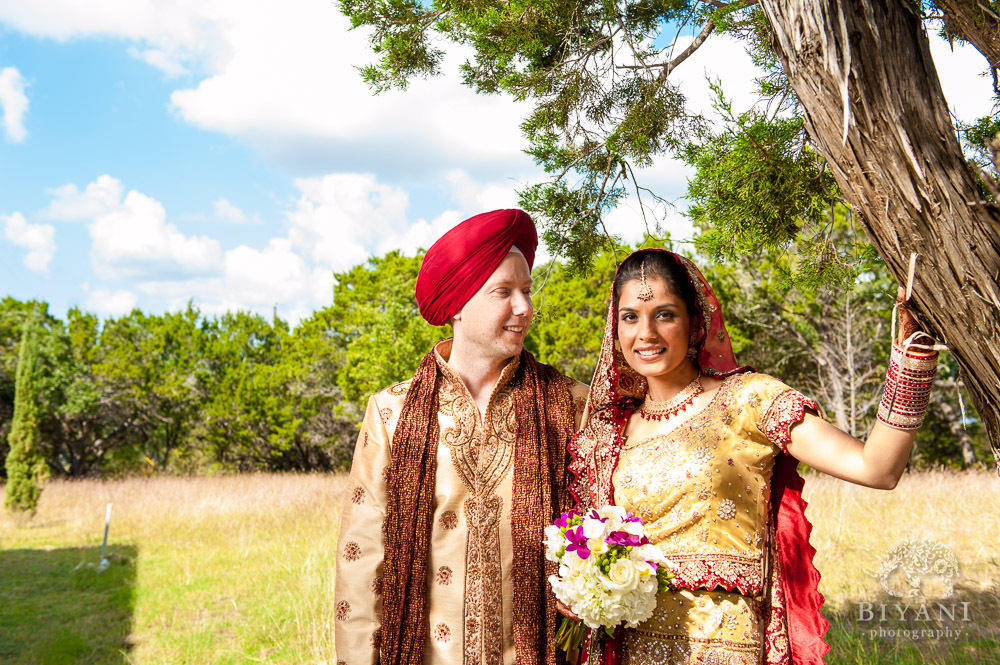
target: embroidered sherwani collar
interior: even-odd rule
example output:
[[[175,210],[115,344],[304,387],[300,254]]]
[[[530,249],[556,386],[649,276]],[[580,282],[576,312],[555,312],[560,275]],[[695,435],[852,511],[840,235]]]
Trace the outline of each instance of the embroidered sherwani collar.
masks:
[[[471,395],[464,381],[458,373],[449,363],[454,337],[436,343],[433,350],[438,367],[446,381],[455,389],[463,393]],[[511,383],[521,362],[520,358],[521,354],[517,354],[507,361],[492,392],[494,394]]]

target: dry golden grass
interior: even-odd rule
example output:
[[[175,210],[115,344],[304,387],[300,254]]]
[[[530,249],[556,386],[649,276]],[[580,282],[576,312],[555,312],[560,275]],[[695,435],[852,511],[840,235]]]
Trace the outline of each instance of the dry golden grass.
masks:
[[[817,551],[816,564],[823,577],[820,588],[832,607],[877,595],[882,589],[872,573],[894,545],[905,541],[931,540],[949,547],[958,558],[962,583],[978,589],[994,588],[1000,576],[1000,480],[995,472],[936,472],[907,473],[893,491],[873,490],[841,481],[825,475],[811,474],[806,479],[803,496],[809,503],[807,515],[814,525],[811,541]]]
[[[123,552],[132,568],[131,622],[122,634],[129,636],[120,653],[99,654],[74,642],[59,646],[67,631],[52,634],[54,654],[75,653],[74,658],[46,661],[29,653],[7,658],[0,648],[0,661],[14,663],[64,662],[161,664],[254,663],[335,663],[332,617],[336,542],[346,476],[253,474],[227,477],[154,477],[99,481],[51,481],[45,488],[36,518],[29,527],[19,527],[6,515],[0,518],[0,549],[29,549],[36,557],[56,549],[90,546],[72,555],[93,557],[102,535],[105,504],[114,503],[110,542],[112,551]],[[828,664],[922,662],[922,651],[908,652],[868,640],[852,618],[854,603],[885,597],[873,574],[883,556],[898,542],[928,539],[947,545],[960,560],[962,593],[986,619],[968,627],[994,639],[1000,632],[1000,603],[996,583],[1000,576],[1000,482],[995,473],[908,473],[894,492],[869,490],[823,476],[808,476],[805,491],[822,582],[834,645]],[[996,641],[932,661],[941,663],[992,662]],[[37,643],[40,625],[25,627],[36,632],[24,643]]]

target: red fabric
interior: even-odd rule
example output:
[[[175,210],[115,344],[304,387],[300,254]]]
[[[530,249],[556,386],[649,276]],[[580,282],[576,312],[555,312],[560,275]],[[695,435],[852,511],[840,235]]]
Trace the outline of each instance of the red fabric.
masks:
[[[823,639],[830,625],[819,610],[825,598],[818,590],[820,574],[812,562],[816,551],[808,541],[812,527],[804,512],[807,504],[800,494],[805,481],[797,472],[797,460],[786,454],[779,456],[773,472],[773,487],[777,506],[777,547],[784,585],[791,660],[794,665],[824,665],[824,657],[830,648]]]
[[[515,245],[524,255],[530,269],[533,265],[538,239],[534,224],[529,214],[517,209],[505,209],[478,214],[458,224],[433,244],[424,257],[416,282],[416,298],[421,315],[432,325],[443,325],[462,308],[486,281]]]

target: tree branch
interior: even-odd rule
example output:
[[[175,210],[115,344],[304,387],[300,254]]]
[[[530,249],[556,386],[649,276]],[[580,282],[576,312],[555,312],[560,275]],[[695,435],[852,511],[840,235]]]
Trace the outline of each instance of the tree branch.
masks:
[[[618,65],[617,68],[622,69],[641,69],[649,71],[656,69],[661,70],[658,76],[659,81],[665,80],[670,72],[692,55],[704,42],[715,29],[715,22],[709,21],[705,25],[702,31],[687,48],[670,61],[665,63],[630,65]]]

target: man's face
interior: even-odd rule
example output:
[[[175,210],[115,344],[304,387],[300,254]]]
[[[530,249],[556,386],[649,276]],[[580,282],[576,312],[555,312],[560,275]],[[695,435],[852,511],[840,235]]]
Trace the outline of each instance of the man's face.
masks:
[[[523,255],[511,252],[507,255],[498,267],[481,287],[454,317],[453,325],[456,343],[471,349],[489,359],[504,360],[520,353],[533,311],[530,294],[532,282],[529,267]]]

